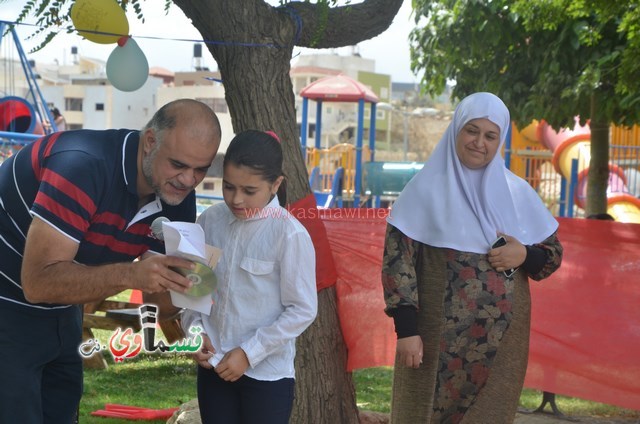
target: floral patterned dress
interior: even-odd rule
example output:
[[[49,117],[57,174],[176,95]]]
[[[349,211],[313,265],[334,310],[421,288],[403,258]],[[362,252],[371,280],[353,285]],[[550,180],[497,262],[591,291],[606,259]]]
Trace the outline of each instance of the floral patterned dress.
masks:
[[[513,423],[527,366],[530,317],[530,298],[528,277],[538,281],[547,277],[561,265],[562,248],[555,234],[533,247],[544,250],[545,260],[543,268],[530,276],[522,267],[510,279],[495,271],[488,262],[487,255],[432,247],[410,239],[392,226],[388,226],[387,231],[382,273],[387,315],[392,315],[398,307],[411,307],[417,310],[417,327],[424,344],[423,364],[416,370],[396,363],[394,370],[394,381],[391,418],[393,423],[410,424],[418,423],[509,424]]]

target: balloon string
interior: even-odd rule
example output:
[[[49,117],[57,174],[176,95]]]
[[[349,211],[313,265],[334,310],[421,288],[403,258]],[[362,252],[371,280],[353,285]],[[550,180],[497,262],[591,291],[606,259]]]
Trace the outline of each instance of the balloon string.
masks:
[[[160,37],[156,36],[141,36],[131,35],[132,38],[141,39],[161,40],[166,41],[176,41],[183,42],[202,43],[216,45],[240,46],[245,47],[257,47],[280,48],[277,44],[271,43],[257,43],[233,42],[209,40],[197,39],[173,38]],[[84,29],[80,29],[76,28],[75,31],[101,35],[122,37],[124,34],[120,34]],[[13,22],[0,20],[1,22],[8,25],[21,25],[41,28],[39,26],[34,24]]]

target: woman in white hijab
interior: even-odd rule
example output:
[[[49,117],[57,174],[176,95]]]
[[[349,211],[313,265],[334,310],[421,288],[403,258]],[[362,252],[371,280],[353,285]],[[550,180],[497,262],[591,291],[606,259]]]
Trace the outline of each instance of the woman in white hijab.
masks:
[[[510,424],[514,419],[527,366],[530,314],[530,300],[528,279],[541,280],[559,268],[562,257],[562,247],[556,236],[558,224],[529,184],[506,169],[500,151],[505,141],[510,122],[508,109],[500,99],[491,93],[475,93],[463,99],[456,109],[453,119],[433,153],[422,169],[406,186],[393,206],[388,222],[382,272],[387,315],[393,317],[398,338],[396,356],[392,405],[392,422],[397,423]],[[502,236],[504,246],[492,248],[498,236]]]

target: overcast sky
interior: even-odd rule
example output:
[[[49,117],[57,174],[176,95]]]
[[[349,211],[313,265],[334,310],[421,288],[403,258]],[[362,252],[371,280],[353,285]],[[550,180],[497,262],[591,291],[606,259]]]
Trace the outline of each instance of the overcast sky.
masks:
[[[159,66],[175,71],[185,71],[192,70],[194,65],[193,52],[194,41],[176,41],[180,40],[203,40],[200,35],[178,7],[172,5],[169,15],[165,15],[162,7],[149,7],[150,2],[143,2],[143,12],[146,18],[145,23],[139,22],[132,13],[128,15],[130,34],[134,37],[146,56],[150,66]],[[406,0],[388,30],[373,39],[361,43],[358,47],[361,57],[376,60],[376,72],[391,75],[394,82],[416,82],[418,78],[411,74],[408,41],[408,33],[414,25],[411,16],[411,0]],[[39,62],[52,63],[56,58],[60,64],[71,63],[71,46],[77,46],[81,55],[106,60],[116,44],[104,45],[85,40],[76,34],[61,33],[46,47],[40,52],[28,56]],[[0,20],[13,21],[19,13],[26,0],[0,0]],[[25,38],[36,29],[29,26],[19,26],[18,32],[25,50],[28,51],[37,44]],[[203,56],[201,66],[217,69],[215,62],[206,48],[203,48]],[[294,53],[294,63],[296,54],[323,53],[331,53],[329,49],[316,50],[295,48]],[[351,48],[342,48],[335,51],[342,55],[350,54]],[[28,22],[34,23],[36,18],[29,18]],[[146,39],[140,37],[153,37],[159,39]],[[6,55],[4,46],[0,54]]]

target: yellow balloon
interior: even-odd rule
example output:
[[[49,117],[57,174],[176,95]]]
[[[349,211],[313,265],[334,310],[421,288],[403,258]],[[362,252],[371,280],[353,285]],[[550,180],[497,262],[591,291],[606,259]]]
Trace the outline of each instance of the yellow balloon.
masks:
[[[71,18],[74,25],[79,34],[91,41],[102,44],[107,44],[116,43],[120,37],[128,35],[129,29],[128,21],[124,11],[115,0],[77,0],[74,4],[71,10]]]

